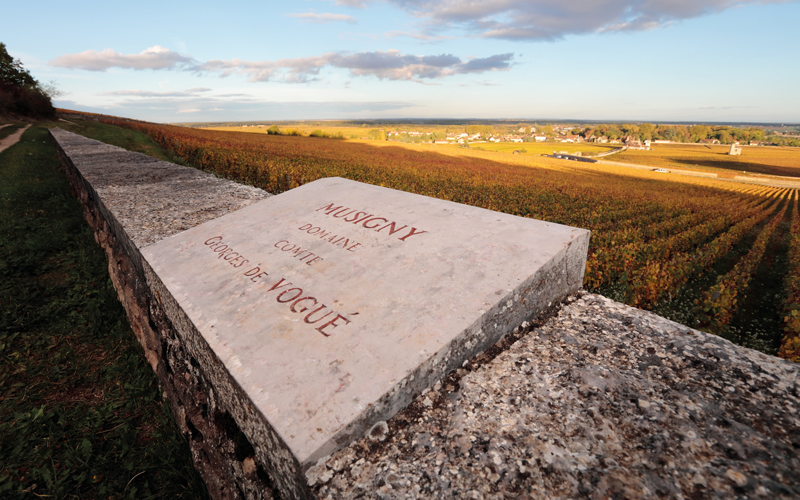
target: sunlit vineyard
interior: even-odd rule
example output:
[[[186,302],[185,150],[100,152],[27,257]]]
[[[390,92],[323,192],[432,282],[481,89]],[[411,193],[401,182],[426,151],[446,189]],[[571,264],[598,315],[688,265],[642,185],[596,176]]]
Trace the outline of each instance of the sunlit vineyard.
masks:
[[[651,151],[637,150],[630,150],[606,157],[607,160],[659,167],[666,167],[713,172],[721,174],[752,174],[800,177],[800,147],[743,146],[741,155],[729,156],[730,146],[720,145],[676,144],[654,144]]]
[[[132,122],[109,122],[143,131],[187,163],[277,194],[320,178],[336,176],[513,214],[591,229],[592,233],[584,287],[634,306],[650,309],[688,325],[717,333],[741,344],[775,354],[783,343],[782,356],[796,357],[800,348],[800,249],[797,191],[684,176],[665,178],[662,174],[629,168],[567,162],[546,158],[455,148],[437,149],[432,145],[405,145],[212,131]]]

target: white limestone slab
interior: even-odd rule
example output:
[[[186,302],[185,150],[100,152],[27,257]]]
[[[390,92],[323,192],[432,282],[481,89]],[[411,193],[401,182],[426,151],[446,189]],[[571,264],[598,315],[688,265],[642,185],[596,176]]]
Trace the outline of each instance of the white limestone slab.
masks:
[[[144,248],[142,254],[207,343],[301,465],[306,468],[320,458],[362,436],[375,422],[389,418],[433,382],[554,301],[581,287],[589,237],[588,231],[415,195],[338,178],[317,180],[198,226]]]

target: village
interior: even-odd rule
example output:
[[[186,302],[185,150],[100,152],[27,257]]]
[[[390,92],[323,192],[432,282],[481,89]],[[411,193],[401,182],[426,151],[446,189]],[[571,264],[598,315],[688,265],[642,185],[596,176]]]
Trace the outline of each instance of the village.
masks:
[[[650,150],[651,143],[672,143],[668,140],[652,141],[648,139],[643,141],[634,136],[627,136],[620,138],[609,138],[608,136],[591,134],[583,135],[573,133],[575,129],[569,126],[549,126],[538,131],[535,127],[520,127],[519,129],[503,133],[485,132],[460,132],[452,133],[422,132],[411,130],[393,130],[386,132],[386,139],[404,142],[417,142],[430,141],[436,144],[460,144],[497,143],[509,142],[513,143],[536,142],[581,143],[585,142],[607,144],[618,144],[630,149]]]
[[[589,127],[585,129],[576,128],[572,125],[548,125],[539,128],[526,126],[495,133],[492,126],[467,126],[466,131],[456,132],[443,132],[408,130],[373,131],[380,134],[370,134],[373,139],[377,135],[385,135],[386,140],[405,142],[432,142],[436,144],[455,144],[502,143],[548,142],[563,143],[590,143],[619,145],[620,148],[635,150],[650,150],[653,144],[672,144],[690,142],[707,145],[731,144],[730,155],[741,154],[741,145],[758,146],[770,144],[761,140],[740,141],[736,140],[724,141],[714,137],[708,138],[699,138],[695,141],[643,138],[646,134],[635,134],[613,133],[607,135],[602,132],[606,129],[599,127],[595,130]],[[469,128],[483,128],[483,131],[470,131]]]

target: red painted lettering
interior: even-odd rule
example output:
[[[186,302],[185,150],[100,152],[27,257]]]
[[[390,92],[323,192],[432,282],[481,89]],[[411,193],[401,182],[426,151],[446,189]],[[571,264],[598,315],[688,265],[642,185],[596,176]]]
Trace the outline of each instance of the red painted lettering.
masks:
[[[220,236],[216,236],[218,237],[213,237],[205,241],[204,245],[211,245],[212,243],[216,243],[222,240],[222,237]],[[213,241],[216,240],[218,241]]]
[[[305,316],[304,321],[304,322],[308,324],[312,324],[317,322],[320,321],[326,317],[331,314],[333,314],[333,312],[329,312],[320,318],[312,321],[310,320],[311,316],[318,312],[327,307],[324,304],[319,307]]]
[[[324,210],[327,215],[330,215],[331,212],[338,210],[342,208],[342,206],[333,207],[333,203],[330,204],[322,207],[316,210],[317,211]]]
[[[342,213],[349,209],[346,208],[341,210],[340,210],[335,213],[332,214],[334,218],[343,218],[355,212],[355,210],[350,209],[350,212]]]
[[[373,214],[369,214],[365,216],[352,222],[354,224],[358,224],[368,219],[373,216]],[[360,212],[363,213],[365,212]]]
[[[428,231],[418,231],[414,228],[412,227],[409,233],[405,236],[401,238],[400,237],[400,241],[405,241],[405,239],[415,235],[426,233]]]
[[[327,337],[331,335],[322,331],[327,327],[331,326],[334,328],[341,325],[336,324],[336,320],[337,321],[341,319],[347,322],[344,324],[348,324],[352,321],[344,317],[339,314],[337,314],[335,318],[329,321],[323,325],[315,329]]]
[[[350,223],[356,224],[362,220],[372,216],[372,214],[368,214],[366,212],[357,212],[353,218],[345,218],[344,220],[347,222],[352,222]],[[367,215],[363,217],[361,217],[365,214],[367,214]]]
[[[292,285],[290,284],[292,283],[288,282],[284,285],[280,285],[286,280],[282,277],[279,282],[272,286],[268,291],[272,291],[278,289],[288,286]]]
[[[360,243],[356,243],[347,248],[348,251],[353,252],[354,252],[357,247],[362,245]]]
[[[407,225],[403,225],[402,227],[395,229],[397,223],[396,222],[392,222],[382,227],[375,232],[379,232],[384,229],[389,228],[389,235],[391,235],[398,231],[399,231],[407,227]]]
[[[263,277],[268,276],[268,273],[264,271],[263,271],[258,274],[254,276],[249,280],[256,283],[258,279]]]
[[[306,264],[310,266],[311,265],[316,262],[319,261],[323,260],[323,258],[319,257],[315,257],[315,258],[306,262]]]
[[[316,255],[308,251],[308,253],[302,257],[301,257],[298,259],[302,261],[310,257]]]
[[[280,293],[276,298],[277,302],[284,303],[289,302],[296,299],[301,296],[303,292],[302,289],[298,288],[291,288]],[[281,300],[281,299],[284,295],[291,292],[297,290],[297,294],[292,297],[288,298],[289,299]]]
[[[255,267],[243,273],[246,276],[252,276],[256,274],[260,271],[260,268],[259,267]]]
[[[300,313],[304,312],[309,309],[306,307],[301,308],[303,309],[297,310],[296,307],[301,302],[310,300],[314,302],[313,306],[317,305],[318,301],[315,298],[311,297],[303,297],[299,299],[298,299],[291,304],[290,308],[291,312]]]
[[[380,225],[380,222],[375,225],[373,225],[367,226],[367,223],[375,221],[381,220],[388,223],[388,219],[378,217],[376,218],[368,219],[363,222],[362,227],[369,229],[374,229]]]
[[[313,227],[312,224],[305,224],[299,228],[298,229],[302,231],[305,230],[307,230]]]

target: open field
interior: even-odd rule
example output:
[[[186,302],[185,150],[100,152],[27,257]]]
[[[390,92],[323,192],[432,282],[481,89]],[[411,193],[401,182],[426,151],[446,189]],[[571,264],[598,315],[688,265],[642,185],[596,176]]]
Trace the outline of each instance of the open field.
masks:
[[[193,466],[189,451],[162,396],[158,382],[135,337],[109,279],[105,254],[96,244],[78,202],[73,197],[46,127],[34,125],[23,134],[21,141],[0,154],[0,386],[0,497],[6,499],[55,498],[135,498],[140,499],[207,498],[205,487]],[[80,126],[117,142],[133,144],[136,133],[97,124]]]
[[[512,153],[518,150],[526,150],[521,154],[534,155],[541,155],[564,151],[570,154],[582,153],[587,156],[606,152],[616,149],[619,145],[609,145],[586,143],[577,144],[554,142],[530,142],[520,143],[504,142],[500,143],[484,142],[476,142],[469,145],[470,149],[492,152]],[[340,132],[345,139],[359,139],[368,140],[367,135],[370,130],[377,127],[351,127],[321,124],[317,125],[283,125],[279,128],[284,132],[295,130],[306,136],[317,130],[321,130],[332,135]],[[202,130],[209,130],[229,132],[241,132],[261,134],[267,134],[268,126],[253,126],[241,127],[227,126],[225,127],[203,127]],[[430,126],[432,127],[408,127],[409,130],[416,129],[432,132],[443,132],[447,129],[456,127]],[[457,143],[444,145],[438,143],[437,147],[460,147]],[[395,129],[391,127],[384,127],[384,130]],[[393,144],[395,141],[389,140]]]
[[[433,144],[410,145],[383,141],[348,141],[212,131],[132,122],[115,122],[143,132],[193,166],[278,193],[320,178],[338,176],[522,216],[587,228],[593,231],[584,285],[588,289],[635,306],[653,310],[691,326],[718,333],[738,343],[770,353],[777,353],[783,337],[795,335],[791,322],[784,331],[784,319],[792,301],[785,276],[799,264],[787,258],[797,216],[798,190],[765,187],[697,177],[669,176],[649,171],[606,165],[583,164],[530,155],[516,155]]]
[[[657,167],[696,170],[732,175],[743,173],[780,176],[800,177],[800,148],[761,146],[742,146],[742,155],[734,156],[727,155],[731,146],[686,144],[654,144],[651,151],[629,150],[604,158],[610,161],[629,163]]]
[[[373,127],[351,127],[331,125],[326,125],[322,123],[318,125],[297,124],[299,125],[279,125],[279,128],[284,132],[292,130],[296,130],[307,136],[317,130],[321,130],[332,135],[340,132],[346,138],[366,138],[368,133]],[[246,127],[214,127],[202,128],[205,130],[211,130],[235,132],[242,132],[266,134],[269,126],[248,126]]]
[[[581,153],[585,156],[603,153],[616,149],[619,145],[609,145],[586,143],[575,144],[571,143],[549,142],[535,142],[513,143],[508,142],[492,143],[473,143],[469,145],[471,149],[499,152],[510,153],[516,150],[525,150],[522,154],[540,155],[547,154],[551,154],[555,152],[565,152],[569,154]]]

